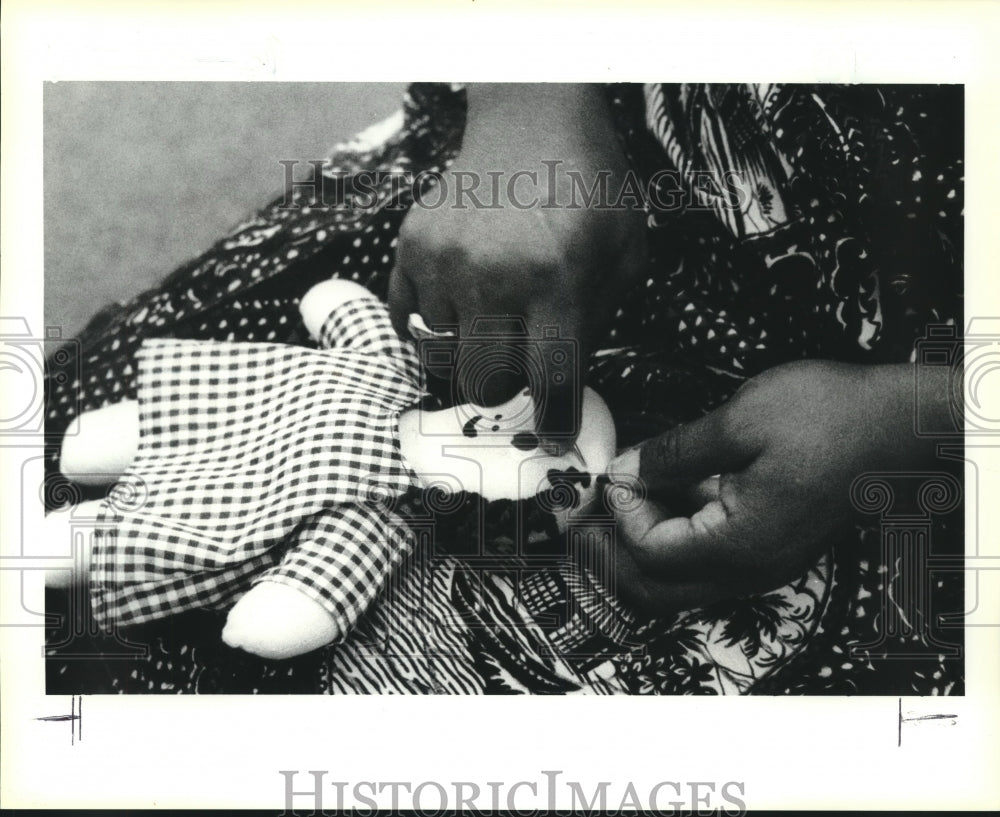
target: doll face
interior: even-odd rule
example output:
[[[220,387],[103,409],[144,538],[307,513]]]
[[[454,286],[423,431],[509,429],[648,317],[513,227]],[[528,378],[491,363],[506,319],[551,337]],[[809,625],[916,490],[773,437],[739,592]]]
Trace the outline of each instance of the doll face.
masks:
[[[559,457],[548,453],[534,430],[535,408],[533,398],[525,391],[501,406],[484,408],[468,404],[438,411],[409,410],[400,417],[400,436],[403,455],[425,486],[436,485],[449,492],[465,491],[480,494],[488,500],[529,498],[552,488],[562,492],[575,491],[579,499],[566,504],[585,508],[596,495],[596,476],[602,473],[615,452],[614,426],[609,411],[601,398],[590,389],[586,389],[583,400],[580,433],[575,447]]]

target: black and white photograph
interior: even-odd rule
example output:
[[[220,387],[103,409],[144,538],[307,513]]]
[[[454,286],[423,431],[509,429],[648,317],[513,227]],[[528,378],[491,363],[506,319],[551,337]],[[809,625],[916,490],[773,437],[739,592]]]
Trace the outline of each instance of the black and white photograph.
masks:
[[[884,18],[852,42],[854,71],[822,67],[816,56],[840,54],[835,32],[791,50],[806,70],[767,54],[717,68],[656,53],[649,33],[620,71],[609,45],[606,70],[550,71],[508,45],[492,44],[493,70],[482,72],[440,53],[426,70],[397,55],[389,76],[341,62],[333,72],[300,69],[344,58],[332,33],[326,58],[252,16],[245,30],[205,15],[206,37],[171,51],[193,14],[134,20],[135,42],[107,37],[77,67],[63,28],[24,24],[20,46],[54,43],[4,99],[34,121],[33,137],[4,139],[3,393],[5,646],[5,687],[4,716],[34,753],[58,741],[60,762],[119,743],[108,764],[137,740],[136,754],[252,752],[253,763],[194,772],[189,804],[273,808],[569,808],[654,811],[796,807],[970,808],[1000,804],[986,752],[995,751],[997,587],[988,500],[998,431],[995,260],[988,189],[997,161],[982,153],[983,133],[996,133],[981,90],[998,66],[983,59],[968,5],[944,34],[918,15],[900,31],[940,41],[940,53],[878,61]],[[891,801],[878,796],[880,774],[950,762],[965,750],[961,798],[931,774]],[[858,773],[858,790],[809,800],[812,752]],[[73,805],[176,806],[185,793],[139,789],[140,771],[121,790],[82,798]],[[483,744],[517,768],[489,775],[458,748]],[[20,778],[15,805],[67,805]],[[613,736],[622,764],[572,761]],[[681,31],[662,29],[663,52],[698,53]],[[31,705],[14,708],[8,673],[18,673]],[[280,752],[291,731],[312,733],[297,751]],[[589,47],[601,38],[584,18],[574,30]],[[403,746],[423,746],[412,766],[399,766]],[[810,771],[789,785],[773,765]],[[664,739],[675,762],[649,760]],[[135,71],[146,36],[151,69]],[[754,51],[754,38],[723,37]]]
[[[333,149],[327,159],[274,155],[270,181],[288,185],[203,252],[131,298],[93,306],[96,316],[49,358],[46,399],[51,537],[81,540],[76,570],[53,570],[48,612],[60,614],[47,657],[48,690],[63,693],[279,693],[962,694],[962,626],[938,624],[964,612],[964,576],[954,570],[921,587],[931,559],[962,558],[961,445],[946,459],[936,444],[955,441],[950,366],[917,360],[954,349],[962,322],[963,95],[961,85],[529,84],[268,87],[269,101],[294,122],[293,106],[398,96],[400,110]],[[83,232],[122,241],[133,177],[88,220],[79,214],[92,186],[67,172],[85,149],[113,151],[112,167],[132,140],[156,138],[134,165],[206,120],[260,101],[261,89],[197,83],[57,83],[44,89],[47,149],[75,140],[45,162],[52,213],[45,259],[70,273],[46,287],[46,325],[60,325],[62,303],[80,310],[85,274],[124,287],[146,250],[103,256],[60,238],[62,215]],[[238,143],[196,140],[213,168],[225,152],[241,167],[248,159]],[[203,220],[216,204],[200,173],[186,219]],[[84,592],[96,626],[79,627],[68,611]],[[155,196],[157,168],[144,175],[142,196]],[[913,428],[915,386],[925,422]]]

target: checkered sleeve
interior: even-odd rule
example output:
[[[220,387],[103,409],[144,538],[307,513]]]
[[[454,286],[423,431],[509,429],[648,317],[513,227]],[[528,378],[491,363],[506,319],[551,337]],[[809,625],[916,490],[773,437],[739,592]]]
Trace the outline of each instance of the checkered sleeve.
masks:
[[[373,296],[352,299],[336,306],[324,322],[319,333],[319,344],[322,348],[331,349],[342,348],[388,356],[414,368],[418,365],[414,343],[399,338],[391,324],[388,309],[383,302]]]
[[[300,525],[292,545],[281,562],[260,575],[255,581],[274,581],[297,589],[321,605],[333,616],[341,634],[347,634],[386,584],[390,573],[412,549],[412,533],[403,522],[379,506],[359,504],[337,506],[314,515]]]

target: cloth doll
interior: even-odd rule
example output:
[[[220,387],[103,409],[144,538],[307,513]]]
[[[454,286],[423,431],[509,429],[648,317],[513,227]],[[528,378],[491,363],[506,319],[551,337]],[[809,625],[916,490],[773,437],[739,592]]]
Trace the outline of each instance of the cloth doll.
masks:
[[[101,501],[92,545],[68,572],[71,580],[89,576],[92,609],[97,622],[107,630],[161,618],[196,607],[231,608],[222,637],[228,644],[268,658],[291,658],[345,637],[414,545],[403,498],[434,492],[450,511],[436,532],[450,538],[483,536],[509,541],[558,535],[573,515],[592,505],[597,494],[597,479],[615,452],[614,424],[601,398],[588,388],[583,398],[580,436],[574,450],[558,456],[545,453],[533,432],[535,405],[527,390],[494,409],[466,405],[432,411],[419,408],[423,397],[416,346],[396,336],[383,303],[358,284],[332,279],[310,289],[300,303],[302,319],[320,349],[276,343],[147,340],[138,354],[138,398],[84,414],[63,440],[60,469],[72,480],[113,481],[131,494],[131,502]],[[518,505],[518,514],[501,513],[503,524],[488,531],[462,526],[462,513],[480,496],[495,509]],[[66,580],[66,569],[49,575],[51,585]]]

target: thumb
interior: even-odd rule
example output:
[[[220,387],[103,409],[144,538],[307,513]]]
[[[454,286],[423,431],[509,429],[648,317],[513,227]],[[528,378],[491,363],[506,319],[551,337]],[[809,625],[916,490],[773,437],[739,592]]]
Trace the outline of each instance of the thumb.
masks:
[[[419,313],[419,305],[416,288],[412,281],[397,264],[390,274],[387,297],[390,320],[398,337],[413,340],[408,325],[408,320],[411,313]]]
[[[553,453],[561,453],[571,449],[578,436],[582,424],[583,384],[578,382],[562,382],[547,386],[543,393],[534,395],[537,412],[536,421],[536,430],[544,442],[546,449]]]
[[[718,474],[740,470],[751,462],[759,452],[759,447],[751,441],[753,437],[737,421],[731,404],[727,404],[690,423],[679,425],[641,444],[638,450],[638,476],[649,489],[657,490],[676,484],[690,484]]]

